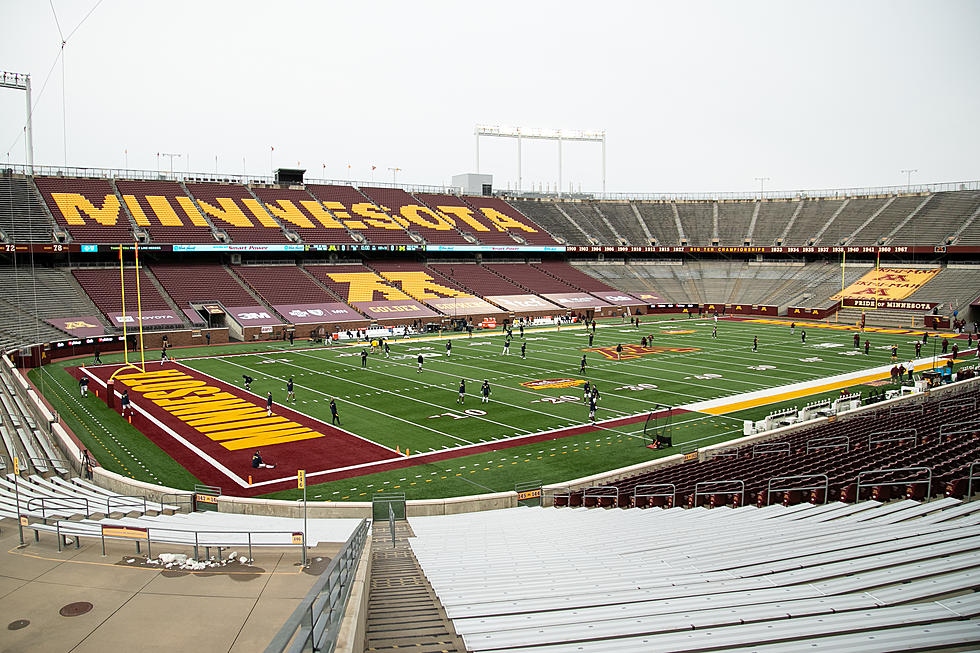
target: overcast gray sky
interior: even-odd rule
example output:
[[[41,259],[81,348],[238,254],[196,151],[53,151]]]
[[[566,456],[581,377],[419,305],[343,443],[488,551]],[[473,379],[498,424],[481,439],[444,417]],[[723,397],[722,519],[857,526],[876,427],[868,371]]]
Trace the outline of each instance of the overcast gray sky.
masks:
[[[31,73],[37,102],[34,117],[36,163],[60,165],[65,161],[59,28],[65,36],[64,99],[68,166],[110,167],[129,167],[155,170],[158,152],[180,153],[175,169],[218,170],[252,174],[268,174],[272,166],[304,166],[313,177],[353,178],[391,181],[394,166],[400,182],[445,185],[453,174],[475,171],[475,123],[607,131],[607,190],[656,192],[752,190],[767,176],[766,189],[808,189],[904,184],[902,169],[916,168],[912,183],[980,179],[980,3],[975,0],[571,2],[316,2],[59,0],[0,0],[0,70]],[[571,143],[564,146],[564,188],[601,189],[600,150],[596,143]],[[23,163],[24,98],[16,91],[0,89],[0,158]],[[502,139],[481,139],[481,171],[493,173],[496,188],[513,187],[517,178],[516,143]],[[524,186],[557,183],[557,144],[527,142],[522,153]]]

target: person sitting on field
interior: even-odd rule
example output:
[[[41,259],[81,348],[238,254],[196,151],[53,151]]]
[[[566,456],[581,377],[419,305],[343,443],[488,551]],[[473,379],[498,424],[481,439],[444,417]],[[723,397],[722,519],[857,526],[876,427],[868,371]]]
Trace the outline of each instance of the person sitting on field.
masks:
[[[252,467],[256,469],[261,468],[275,468],[275,464],[268,464],[264,462],[259,450],[258,450],[253,454],[252,461]]]

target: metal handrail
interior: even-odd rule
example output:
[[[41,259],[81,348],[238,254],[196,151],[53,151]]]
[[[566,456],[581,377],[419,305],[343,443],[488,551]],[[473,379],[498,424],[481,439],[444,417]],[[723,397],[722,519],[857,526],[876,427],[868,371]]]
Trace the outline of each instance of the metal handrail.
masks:
[[[789,442],[764,442],[754,444],[752,450],[753,457],[758,454],[781,453],[791,453],[791,446]]]
[[[969,470],[968,487],[967,496],[968,500],[972,495],[973,479],[975,478],[974,469],[975,466],[980,465],[980,461],[976,461],[971,464]]]
[[[737,494],[741,496],[740,503],[744,505],[745,495],[745,485],[744,481],[736,479],[731,480],[715,481],[704,481],[696,483],[694,497],[696,506],[698,501],[698,497],[714,494],[733,495]],[[742,490],[738,491],[702,491],[698,489],[702,486],[713,485],[731,484],[734,483],[739,484]]]
[[[218,538],[201,541],[201,535],[217,535],[221,536],[246,535],[250,560],[253,546],[302,547],[302,564],[306,566],[306,534],[301,532],[277,530],[240,530],[183,529],[166,526],[141,525],[137,527],[146,532],[146,538],[136,539],[138,551],[140,541],[147,543],[147,557],[152,557],[151,546],[153,542],[160,543],[193,546],[195,559],[199,558],[199,550],[201,546],[208,548],[220,548],[236,546],[242,546],[242,543]],[[59,520],[54,523],[58,537],[58,550],[62,551],[62,531],[75,537],[77,547],[79,537],[101,537],[104,556],[106,555],[105,540],[110,539],[130,540],[134,538],[123,536],[105,535],[101,528],[98,533],[82,530],[78,522],[66,520]],[[302,542],[253,543],[252,536],[267,534],[288,534],[292,537],[300,536]],[[153,531],[165,533],[181,533],[194,534],[194,543],[178,538],[165,536],[154,539]],[[135,528],[130,524],[119,524],[118,528]],[[117,526],[114,524],[100,523],[93,526]]]
[[[594,498],[598,499],[605,498],[616,498],[616,506],[619,503],[620,491],[617,486],[608,485],[606,486],[592,486],[588,487],[583,490],[583,505],[586,498]]]
[[[967,396],[965,397],[957,397],[941,400],[939,404],[940,410],[944,409],[964,407],[975,408],[977,404],[976,397],[971,397]]]
[[[870,474],[881,473],[889,473],[909,471],[924,471],[928,473],[927,479],[923,480],[885,481],[870,483],[872,485],[886,485],[890,486],[899,485],[905,485],[927,483],[926,497],[932,486],[932,472],[931,468],[925,467],[907,467],[905,468],[898,468],[871,470],[866,470],[859,473],[857,479],[855,500],[859,502],[863,476]]]
[[[850,440],[849,436],[841,435],[839,436],[832,436],[813,438],[807,441],[807,454],[811,451],[826,448],[835,448],[844,444],[847,452],[850,452]],[[820,442],[822,443],[818,445],[814,443]]]
[[[280,629],[266,648],[264,653],[276,653],[305,651],[332,652],[336,644],[336,640],[360,556],[369,535],[370,521],[364,519],[345,543],[340,551],[331,561],[328,567]]]
[[[972,420],[974,421],[969,421],[950,423],[944,424],[940,426],[940,437],[964,433],[973,433],[980,430],[980,420]],[[954,428],[957,430],[947,430],[947,428]]]
[[[889,411],[889,416],[900,415],[919,415],[924,414],[924,404],[920,403],[913,404],[898,404],[891,407]]]
[[[660,497],[658,496],[670,497],[672,505],[676,505],[676,492],[677,494],[676,484],[670,483],[661,483],[657,484],[642,484],[635,486],[633,494],[634,502],[634,506],[638,497]],[[641,488],[662,488],[671,488],[670,493],[662,492],[647,492],[641,491]]]
[[[800,475],[779,477],[775,477],[769,480],[767,487],[766,504],[770,505],[771,494],[774,492],[783,492],[797,490],[807,490],[824,489],[824,499],[823,503],[826,504],[828,500],[829,488],[829,477],[825,474],[807,474],[805,475]],[[824,481],[823,485],[812,485],[808,486],[802,485],[783,488],[772,488],[773,483],[777,481],[789,481],[795,479],[807,479],[809,478],[822,478]]]
[[[896,437],[884,437],[874,440],[875,436],[885,436],[899,434],[906,434],[911,433],[917,446],[919,443],[919,436],[916,428],[906,428],[902,429],[896,429],[885,431],[879,431],[868,434],[868,445],[869,449],[874,444],[899,441],[908,439],[908,435],[896,435]]]
[[[28,512],[32,511],[32,505],[40,505],[40,510],[42,519],[47,519],[47,513],[49,509],[53,514],[66,514],[62,512],[56,512],[60,508],[64,508],[71,509],[74,515],[78,512],[74,510],[75,506],[71,505],[74,501],[78,505],[84,505],[84,514],[87,519],[91,516],[90,504],[89,500],[83,497],[34,497],[27,500],[26,509]],[[47,503],[53,503],[54,507],[48,508]]]

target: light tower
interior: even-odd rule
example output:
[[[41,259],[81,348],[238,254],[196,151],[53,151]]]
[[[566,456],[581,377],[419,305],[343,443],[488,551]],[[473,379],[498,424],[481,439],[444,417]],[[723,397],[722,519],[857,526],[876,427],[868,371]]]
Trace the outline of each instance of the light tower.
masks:
[[[14,73],[4,71],[0,71],[0,87],[24,91],[26,99],[26,121],[25,125],[28,169],[32,176],[34,171],[33,166],[34,159],[32,125],[32,111],[30,74]]]
[[[476,173],[480,173],[480,162],[479,145],[481,136],[512,138],[517,139],[517,167],[518,173],[517,188],[520,192],[522,185],[522,167],[521,144],[523,139],[549,140],[558,141],[558,194],[561,195],[562,179],[562,141],[585,141],[601,143],[601,164],[602,192],[606,190],[606,131],[594,131],[550,129],[515,127],[494,125],[476,125],[474,132],[476,139]]]

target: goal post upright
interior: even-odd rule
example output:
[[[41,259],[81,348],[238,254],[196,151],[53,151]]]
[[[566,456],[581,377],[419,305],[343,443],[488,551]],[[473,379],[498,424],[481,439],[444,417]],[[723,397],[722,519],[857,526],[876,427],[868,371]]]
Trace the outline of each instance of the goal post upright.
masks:
[[[136,271],[136,284],[139,332],[140,366],[129,360],[128,349],[128,316],[126,310],[124,268],[124,244],[120,243],[118,247],[119,251],[119,259],[121,306],[121,319],[123,327],[124,359],[124,365],[112,373],[110,381],[123,370],[132,369],[142,372],[146,371],[143,337],[139,272],[138,244],[134,242],[134,247]]]

